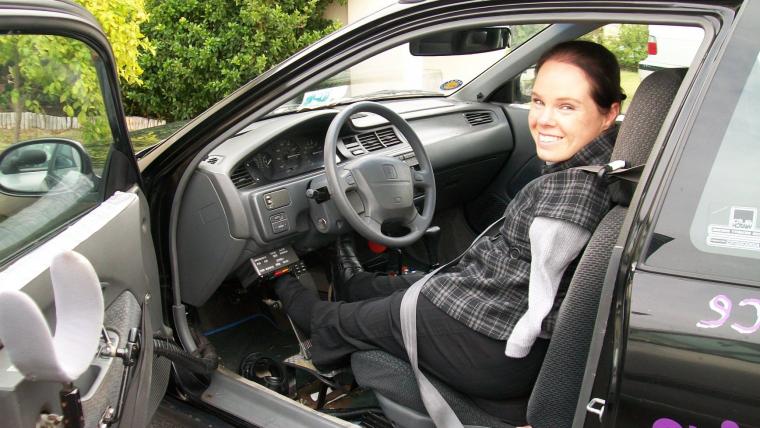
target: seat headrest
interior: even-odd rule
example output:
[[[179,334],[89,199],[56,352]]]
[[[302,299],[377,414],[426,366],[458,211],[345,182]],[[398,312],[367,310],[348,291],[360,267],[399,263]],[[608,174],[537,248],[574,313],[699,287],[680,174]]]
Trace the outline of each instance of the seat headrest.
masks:
[[[651,150],[658,134],[687,70],[686,68],[661,69],[652,73],[641,82],[629,106],[619,131],[610,160],[624,160],[633,166],[644,164],[648,158]]]

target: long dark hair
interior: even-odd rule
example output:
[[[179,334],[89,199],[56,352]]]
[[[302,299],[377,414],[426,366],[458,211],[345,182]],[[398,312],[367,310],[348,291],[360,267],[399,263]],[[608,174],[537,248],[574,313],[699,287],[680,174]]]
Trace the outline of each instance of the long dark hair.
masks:
[[[581,69],[587,75],[591,88],[591,96],[601,111],[607,111],[614,103],[623,101],[626,97],[620,86],[620,69],[616,57],[602,45],[593,42],[576,40],[561,43],[556,45],[542,55],[536,64],[536,73],[549,60],[572,64]]]

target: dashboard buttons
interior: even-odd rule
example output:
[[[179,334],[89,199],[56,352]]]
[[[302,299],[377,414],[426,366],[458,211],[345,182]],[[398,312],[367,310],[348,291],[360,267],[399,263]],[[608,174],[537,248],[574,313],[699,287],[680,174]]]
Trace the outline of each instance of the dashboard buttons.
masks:
[[[270,224],[272,228],[273,233],[277,234],[289,231],[289,225],[287,217],[285,213],[278,213],[270,216]]]
[[[284,220],[280,221],[271,223],[273,234],[277,234],[285,232],[289,230],[289,225],[287,220]]]

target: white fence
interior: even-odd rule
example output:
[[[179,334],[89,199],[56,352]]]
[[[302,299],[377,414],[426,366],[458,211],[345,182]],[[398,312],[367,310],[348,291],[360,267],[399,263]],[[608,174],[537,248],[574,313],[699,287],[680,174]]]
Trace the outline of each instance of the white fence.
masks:
[[[36,113],[26,112],[21,113],[21,130],[34,128],[52,131],[79,128],[79,123],[76,117],[65,117],[45,115]],[[163,125],[167,122],[163,120],[151,119],[147,118],[128,116],[126,119],[127,126],[130,131]],[[16,125],[16,114],[13,112],[2,112],[0,115],[0,129],[15,129]]]

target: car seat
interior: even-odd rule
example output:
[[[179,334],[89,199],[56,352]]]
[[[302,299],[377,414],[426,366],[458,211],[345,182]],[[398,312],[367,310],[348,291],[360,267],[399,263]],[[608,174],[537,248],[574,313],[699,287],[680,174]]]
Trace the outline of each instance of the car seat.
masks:
[[[535,428],[560,428],[572,425],[596,318],[600,294],[612,251],[627,213],[628,197],[622,194],[613,194],[613,207],[597,226],[581,258],[559,311],[557,322],[547,353],[531,396],[507,400],[486,400],[467,396],[456,391],[432,375],[426,374],[465,426],[511,427],[522,425],[528,422]],[[355,352],[350,360],[357,384],[374,391],[385,414],[395,425],[406,428],[435,427],[424,408],[413,372],[408,363],[382,350]],[[633,166],[645,163],[687,69],[663,69],[650,74],[640,85],[629,107],[617,138],[611,160],[624,160]]]

